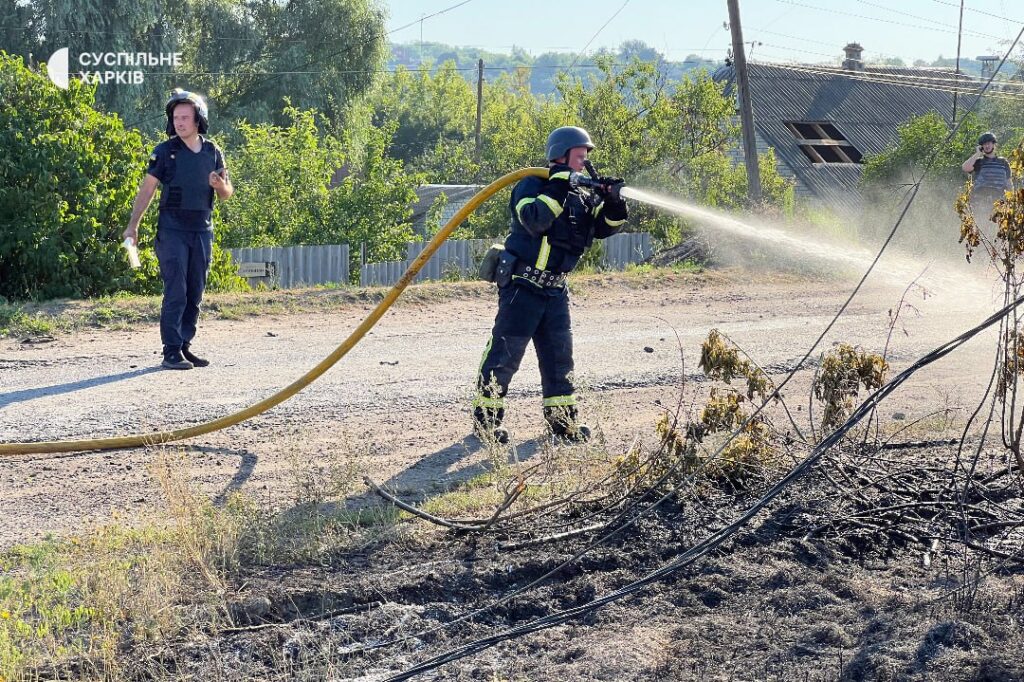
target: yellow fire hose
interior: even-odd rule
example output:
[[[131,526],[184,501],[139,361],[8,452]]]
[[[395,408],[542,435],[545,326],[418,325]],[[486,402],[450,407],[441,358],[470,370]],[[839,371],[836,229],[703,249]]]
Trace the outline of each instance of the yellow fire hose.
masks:
[[[292,384],[256,404],[229,415],[191,427],[174,430],[116,437],[44,442],[22,442],[0,443],[0,455],[37,454],[125,448],[155,445],[194,437],[226,428],[262,413],[292,397],[321,376],[351,350],[380,319],[412,281],[421,269],[461,222],[497,191],[527,176],[548,177],[548,168],[524,168],[499,178],[474,195],[445,225],[431,240],[385,297],[363,321],[334,351]]]

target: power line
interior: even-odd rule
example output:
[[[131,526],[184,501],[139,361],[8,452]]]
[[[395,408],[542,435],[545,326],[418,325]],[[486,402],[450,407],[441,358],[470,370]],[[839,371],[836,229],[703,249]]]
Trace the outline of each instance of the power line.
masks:
[[[835,43],[831,42],[810,39],[802,36],[796,36],[766,29],[765,28],[751,27],[752,32],[773,34],[777,36],[799,41],[803,43],[811,43],[831,47],[835,47]],[[899,58],[899,55],[890,54],[876,50],[871,50],[872,53],[884,57]],[[828,56],[839,57],[838,53]],[[792,49],[787,47],[786,49]]]
[[[762,65],[813,75],[834,76],[863,82],[953,94],[958,92],[964,94],[971,94],[974,89],[966,86],[957,88],[943,85],[931,85],[920,83],[911,83],[870,76],[861,76],[854,72],[846,72],[827,70],[823,70],[793,65],[777,63],[765,63]],[[1006,92],[988,92],[985,97],[996,99],[1003,99],[1017,101],[1024,101],[1024,93],[1017,94]]]
[[[930,30],[938,32],[955,34],[956,30],[951,27],[947,29],[930,26],[924,26],[877,17],[842,11],[827,7],[823,7],[807,4],[793,0],[775,0],[778,2],[784,3],[828,13],[873,21],[912,28],[920,30]],[[1002,40],[997,36],[993,36],[978,33],[979,36],[992,38],[998,40]]]
[[[901,225],[920,188],[924,173],[915,185],[901,213],[879,251],[843,305],[804,355],[766,401],[754,411],[745,423],[737,427],[728,440],[722,444],[714,456],[720,454],[732,439],[743,430],[750,421],[757,417],[771,400],[778,395],[808,359],[852,301],[880,259]],[[565,562],[532,582],[526,587],[533,587],[603,543],[653,510],[672,495],[674,491],[670,491],[623,525],[613,529]],[[473,613],[427,631],[433,632],[488,610],[489,606],[484,606]],[[932,154],[925,164],[926,172],[934,163],[942,145],[937,145]],[[996,69],[986,85],[988,86],[1001,69],[1009,54],[1009,50]],[[945,141],[951,140],[961,126],[962,122],[955,125],[946,137]],[[494,604],[502,603],[512,596],[523,591],[525,587],[514,590],[511,594],[499,600]],[[653,487],[663,484],[672,472],[671,468]],[[1010,48],[1011,52],[1024,33],[1023,28]],[[974,109],[980,100],[980,93],[971,104],[969,111]],[[612,525],[624,516],[626,512],[621,512],[608,526]],[[393,644],[400,640],[393,640],[371,648]]]
[[[915,69],[915,67],[873,67],[877,70],[869,70],[857,71],[821,64],[806,64],[796,63],[791,66],[815,70],[824,73],[845,76],[859,76],[900,80],[924,81],[928,83],[949,84],[975,84],[979,86],[984,82],[967,75],[958,75],[951,71],[938,69],[934,70],[934,75],[924,74],[914,74],[891,72],[881,69]],[[1012,83],[1002,81],[999,83]]]
[[[54,27],[53,31],[59,33],[90,35],[125,35],[138,37],[141,35],[137,32],[125,31],[106,31],[77,29]],[[259,42],[266,40],[260,37],[247,38],[220,36],[209,36],[204,38],[205,40],[224,41]],[[146,32],[144,37],[165,36],[180,37],[180,34],[176,32]],[[278,40],[279,43],[298,43],[305,44],[308,40],[293,39]]]
[[[919,370],[945,357],[985,330],[1009,315],[1024,302],[1021,297],[1002,308],[981,323],[928,353],[869,396],[854,412],[847,421],[819,443],[808,456],[791,470],[742,514],[727,525],[691,547],[659,568],[624,586],[579,606],[563,610],[493,635],[476,639],[466,644],[441,654],[387,678],[385,682],[399,682],[487,649],[503,641],[513,639],[562,624],[641,591],[646,587],[680,571],[724,544],[773,501],[787,488],[801,478],[851,429],[866,417],[887,397]]]
[[[338,74],[394,74],[402,71],[413,72],[420,72],[428,70],[423,66],[417,67],[409,67],[402,66],[390,69],[366,69],[299,71],[259,71],[255,72],[213,71],[191,72],[185,71],[163,72],[143,72],[145,76],[242,76],[257,75],[261,76],[280,75],[314,75],[327,73]],[[553,70],[568,70],[569,66],[553,64],[485,66],[484,71]],[[673,65],[719,63],[713,60],[697,59],[666,62]],[[447,70],[458,72],[477,72],[479,67],[455,67]],[[580,69],[601,69],[602,65],[588,63],[575,65]],[[616,68],[627,68],[630,64],[617,62],[609,65]],[[433,70],[439,70],[444,67],[437,67]]]
[[[1015,24],[1016,25],[1024,22],[1024,20],[1020,20],[969,7],[964,7],[965,11],[972,12],[985,16],[998,19]],[[952,7],[959,7],[957,3],[950,2],[947,0],[933,0],[933,2]]]
[[[334,59],[342,55],[369,44],[373,41],[380,38],[384,38],[390,34],[421,22],[422,21],[448,12],[463,6],[474,0],[462,0],[462,1],[426,16],[415,21],[392,30],[374,34],[368,38],[353,45],[348,46],[323,58],[319,61]],[[143,123],[154,120],[158,118],[162,118],[167,114],[161,113],[141,119],[135,123],[125,126],[127,128],[133,128]],[[237,94],[241,91],[241,87],[237,87],[230,94]],[[306,66],[311,66],[313,62],[307,62]],[[277,74],[270,73],[271,77],[276,77]],[[221,93],[221,97],[225,96]]]
[[[877,8],[920,21],[928,22],[945,28],[956,29],[952,32],[960,34],[962,27],[956,27],[936,20],[902,11],[897,9],[866,0],[856,0],[862,4]],[[972,34],[976,36],[999,40],[1000,37],[975,31],[965,30],[964,33]]]
[[[580,51],[574,59],[569,68],[572,69],[590,45],[599,35],[618,15],[625,7],[629,4],[630,0],[625,0],[623,3],[601,27],[597,30]]]
[[[423,21],[448,12],[469,3],[474,0],[463,0],[463,1],[399,27],[383,33],[384,36],[415,25]],[[55,27],[53,31],[74,34],[121,35],[138,36],[137,32],[123,31],[105,31],[87,30]],[[212,36],[208,39],[215,40],[253,42],[259,42],[266,39],[261,37],[243,38],[220,36]],[[146,36],[178,36],[181,34],[174,32],[147,32]],[[278,40],[279,43],[299,43],[304,44],[310,41],[297,39]]]

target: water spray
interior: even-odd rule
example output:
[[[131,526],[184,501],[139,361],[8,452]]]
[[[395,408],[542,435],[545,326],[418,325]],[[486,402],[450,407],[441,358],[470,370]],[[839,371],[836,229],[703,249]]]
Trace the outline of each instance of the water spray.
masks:
[[[624,186],[618,187],[620,196],[640,202],[669,213],[693,220],[703,228],[729,234],[747,241],[756,241],[785,252],[806,256],[822,262],[862,269],[872,262],[873,254],[865,248],[850,243],[834,243],[807,235],[798,235],[760,222],[754,224],[725,213],[652,192]],[[938,272],[929,272],[928,279],[940,288],[983,301],[990,296],[990,287],[965,273],[953,271],[948,267],[941,267]],[[918,259],[898,256],[890,254],[878,268],[879,273],[900,284],[916,280],[928,266]]]

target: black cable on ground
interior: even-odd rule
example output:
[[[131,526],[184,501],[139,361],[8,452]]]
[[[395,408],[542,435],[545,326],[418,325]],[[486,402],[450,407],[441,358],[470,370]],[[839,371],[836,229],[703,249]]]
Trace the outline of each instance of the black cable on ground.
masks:
[[[745,512],[731,523],[692,547],[663,566],[639,579],[588,603],[543,617],[497,634],[481,638],[435,657],[388,678],[387,682],[404,680],[489,648],[501,642],[555,626],[566,622],[633,594],[650,584],[672,575],[720,546],[736,533],[793,483],[803,477],[814,464],[852,428],[917,371],[949,354],[981,332],[1004,318],[1024,302],[1022,296],[998,311],[983,322],[923,356],[867,398],[854,412],[848,420],[817,445],[812,452]]]

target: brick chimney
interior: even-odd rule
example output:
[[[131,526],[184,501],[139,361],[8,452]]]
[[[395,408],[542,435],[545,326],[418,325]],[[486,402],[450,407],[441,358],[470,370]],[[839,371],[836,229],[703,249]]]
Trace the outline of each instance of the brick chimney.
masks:
[[[845,58],[842,64],[843,69],[853,71],[864,71],[864,64],[861,58],[863,48],[859,43],[853,42],[844,46]]]

